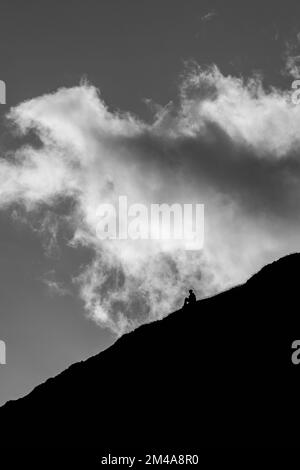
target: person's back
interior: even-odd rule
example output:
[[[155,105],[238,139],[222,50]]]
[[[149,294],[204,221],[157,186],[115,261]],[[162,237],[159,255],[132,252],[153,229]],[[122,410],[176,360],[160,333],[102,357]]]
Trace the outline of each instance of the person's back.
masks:
[[[195,304],[196,302],[196,297],[195,293],[191,290],[189,292],[189,304]]]

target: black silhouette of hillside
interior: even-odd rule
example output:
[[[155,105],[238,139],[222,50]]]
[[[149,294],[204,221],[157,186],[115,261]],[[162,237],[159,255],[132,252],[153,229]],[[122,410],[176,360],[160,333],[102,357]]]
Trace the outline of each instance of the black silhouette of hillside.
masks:
[[[2,447],[94,447],[152,448],[251,447],[288,447],[297,445],[300,367],[291,363],[291,343],[300,337],[300,315],[299,302],[300,280],[300,254],[292,254],[265,267],[245,284],[208,299],[198,301],[194,308],[175,312],[163,320],[143,326],[121,338],[107,350],[83,362],[75,364],[58,376],[45,382],[24,398],[8,403],[0,409],[0,421],[6,435],[1,436]]]

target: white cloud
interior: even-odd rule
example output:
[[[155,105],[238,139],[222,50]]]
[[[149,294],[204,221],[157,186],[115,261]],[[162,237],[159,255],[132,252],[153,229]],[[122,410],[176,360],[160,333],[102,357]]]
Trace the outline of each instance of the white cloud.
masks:
[[[49,290],[50,293],[54,295],[64,296],[69,294],[69,291],[65,288],[59,283],[55,280],[44,278],[43,281]]]
[[[210,11],[201,17],[201,21],[205,23],[212,20],[217,14],[214,10]]]
[[[285,66],[284,73],[296,79],[300,78],[300,58],[299,51],[300,37],[300,33],[298,33],[293,41],[287,41],[285,44],[285,51],[284,55],[285,59]]]
[[[204,70],[195,67],[187,72],[180,89],[180,105],[169,104],[166,108],[158,107],[152,124],[145,124],[132,115],[110,112],[94,87],[84,83],[80,86],[55,92],[23,103],[11,110],[9,117],[23,135],[34,129],[41,142],[40,146],[26,146],[0,160],[0,208],[16,202],[24,204],[28,214],[44,203],[53,208],[67,197],[74,201],[67,218],[74,230],[71,246],[84,245],[94,249],[94,259],[77,278],[80,294],[91,317],[119,334],[141,323],[159,318],[181,305],[188,288],[193,287],[199,295],[208,295],[233,283],[241,282],[270,259],[299,248],[297,236],[300,225],[298,211],[300,196],[299,142],[300,108],[292,104],[289,93],[274,89],[265,91],[258,76],[246,81],[240,78],[223,76],[216,67]],[[114,203],[119,195],[127,195],[129,202],[151,203],[156,202],[182,202],[205,203],[206,242],[203,251],[191,253],[176,247],[164,253],[160,242],[101,241],[96,238],[97,208],[102,201]],[[55,242],[59,219],[49,217],[45,223],[52,231],[51,241]]]

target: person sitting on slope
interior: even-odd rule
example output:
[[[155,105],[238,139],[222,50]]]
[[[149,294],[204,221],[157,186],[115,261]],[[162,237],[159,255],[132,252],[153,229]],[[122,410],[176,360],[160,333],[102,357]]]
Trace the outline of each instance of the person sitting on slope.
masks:
[[[194,292],[192,291],[194,290],[189,290],[189,297],[186,297],[184,303],[184,307],[189,306],[187,305],[191,306],[195,304],[196,302],[196,296]]]

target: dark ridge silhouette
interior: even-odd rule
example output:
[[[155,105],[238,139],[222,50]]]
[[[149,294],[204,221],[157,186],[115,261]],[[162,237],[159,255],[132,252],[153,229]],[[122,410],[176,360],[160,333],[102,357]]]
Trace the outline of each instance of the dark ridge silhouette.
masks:
[[[38,447],[69,448],[102,447],[174,449],[216,447],[297,447],[300,382],[300,367],[291,362],[293,340],[300,339],[300,314],[299,301],[300,279],[300,254],[292,254],[265,267],[246,283],[169,315],[165,319],[143,326],[121,338],[105,351],[83,362],[75,364],[58,376],[45,382],[27,396],[14,402],[9,402],[0,409],[1,428],[6,431],[1,438],[1,447]]]

